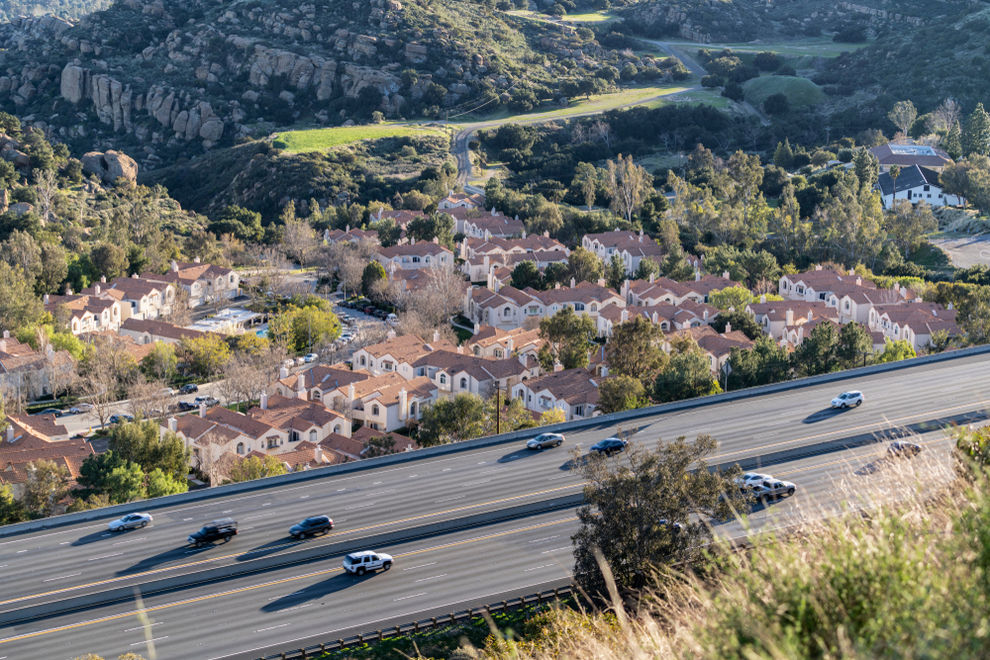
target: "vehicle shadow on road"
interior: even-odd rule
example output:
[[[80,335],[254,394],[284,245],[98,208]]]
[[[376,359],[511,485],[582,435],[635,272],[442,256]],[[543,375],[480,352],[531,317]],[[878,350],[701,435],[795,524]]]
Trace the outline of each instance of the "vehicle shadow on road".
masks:
[[[129,532],[137,531],[139,530],[129,530],[113,533],[104,528],[96,532],[80,537],[71,543],[72,546],[79,546],[86,545],[116,536],[123,537]]]
[[[508,463],[541,453],[541,450],[532,450],[527,448],[523,448],[508,453],[497,459],[497,463]]]
[[[223,544],[216,545],[206,545],[199,547],[195,547],[186,545],[171,549],[141,560],[129,567],[118,571],[116,575],[126,575],[143,572],[160,566],[168,563],[175,562],[187,559],[198,559],[199,555]]]
[[[290,536],[286,536],[256,547],[237,557],[237,561],[249,561],[271,555],[287,549],[295,547],[303,543],[303,541]]]
[[[836,408],[828,407],[815,412],[809,415],[801,421],[805,424],[811,424],[832,419],[844,413],[849,412],[852,408]]]
[[[566,471],[577,469],[579,469],[588,463],[591,459],[591,454],[583,454],[577,457],[573,457],[562,464],[558,469]]]
[[[361,583],[365,580],[374,577],[373,573],[365,576],[356,576],[343,572],[328,579],[315,583],[304,588],[281,597],[260,607],[262,612],[276,612],[300,605],[309,601],[319,600],[330,595]]]

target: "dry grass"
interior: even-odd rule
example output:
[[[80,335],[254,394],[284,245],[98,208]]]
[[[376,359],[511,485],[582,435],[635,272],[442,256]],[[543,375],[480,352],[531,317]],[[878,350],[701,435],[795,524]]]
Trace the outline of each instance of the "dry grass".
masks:
[[[990,583],[985,572],[990,565],[990,499],[984,478],[960,481],[945,451],[927,451],[912,460],[877,459],[865,470],[846,470],[835,485],[851,495],[841,503],[808,505],[786,535],[760,534],[746,552],[723,552],[701,577],[692,575],[664,581],[640,612],[593,614],[559,610],[540,615],[524,642],[509,641],[493,636],[483,651],[468,650],[466,656],[500,660],[565,658],[607,660],[658,658],[823,658],[928,657],[983,658],[990,656]],[[837,505],[847,509],[848,515],[826,519]]]

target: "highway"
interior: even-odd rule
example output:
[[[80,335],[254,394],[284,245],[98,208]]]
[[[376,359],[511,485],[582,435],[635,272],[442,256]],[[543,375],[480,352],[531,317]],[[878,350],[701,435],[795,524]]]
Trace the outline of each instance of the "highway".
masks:
[[[3,576],[0,613],[69,597],[147,581],[299,550],[355,540],[547,499],[580,493],[580,480],[567,449],[587,446],[621,429],[605,425],[569,434],[564,448],[530,453],[515,443],[465,451],[381,468],[154,510],[153,526],[113,536],[105,531],[105,522],[80,524],[28,535],[0,538],[0,572]],[[657,439],[711,432],[721,443],[712,463],[768,464],[766,471],[799,484],[799,497],[770,509],[783,512],[810,494],[813,483],[823,484],[855,458],[883,450],[871,441],[876,433],[904,425],[942,437],[940,428],[952,422],[977,422],[985,418],[990,392],[984,378],[990,357],[975,356],[850,380],[634,420],[623,425],[621,432],[633,432],[633,441],[653,444]],[[229,543],[199,550],[184,547],[185,537],[206,521],[229,514],[241,523],[241,534]],[[286,537],[289,525],[313,513],[327,513],[334,518],[338,528],[326,537],[297,543]],[[237,584],[259,585],[309,566],[294,566],[150,598],[183,600],[202,589],[211,592]],[[862,408],[840,412],[826,411],[827,402],[840,390],[862,388],[868,401]],[[340,619],[335,630],[366,623],[371,611],[379,612],[377,597],[374,606],[359,607],[351,619]],[[413,548],[432,547],[442,538],[477,535],[477,528],[399,545]],[[37,622],[36,627],[48,628],[60,621],[83,621],[106,607]],[[444,589],[464,589],[482,601],[484,580],[475,576],[465,584],[446,585]],[[498,557],[496,574],[523,570]],[[8,654],[5,646],[46,642],[0,642],[0,657],[37,657]],[[533,570],[521,587],[538,584],[544,573]],[[27,627],[0,628],[0,639],[23,632]],[[94,623],[103,632],[95,637],[115,644],[119,638]],[[503,524],[526,527],[541,515]],[[487,571],[494,567],[488,546],[483,551]],[[784,452],[806,447],[800,460]],[[57,632],[30,639],[49,640],[61,638]],[[546,514],[550,518],[568,517],[564,511]],[[160,657],[200,657],[178,653]],[[495,580],[508,589],[517,583]],[[241,595],[225,596],[240,603]],[[242,598],[256,605],[254,596]]]
[[[146,623],[139,618],[134,603],[121,603],[0,630],[0,658],[72,658],[86,651],[110,658],[131,650],[149,657],[147,639],[152,639],[159,658],[254,658],[272,652],[411,621],[461,608],[464,604],[489,602],[513,595],[531,593],[569,577],[572,564],[570,536],[578,527],[573,512],[561,511],[383,548],[396,558],[392,571],[359,578],[342,573],[339,553],[306,564],[145,598]],[[809,458],[782,464],[772,471],[775,475],[801,484],[797,495],[753,512],[749,518],[755,529],[786,528],[796,521],[825,517],[842,507],[862,505],[885,492],[903,494],[905,472],[911,484],[916,469],[929,482],[940,477],[949,478],[948,441],[942,433],[933,431],[922,438],[926,451],[916,459],[896,461],[886,458],[884,445],[865,446],[835,455]],[[714,528],[722,537],[739,538],[745,534],[739,522]]]

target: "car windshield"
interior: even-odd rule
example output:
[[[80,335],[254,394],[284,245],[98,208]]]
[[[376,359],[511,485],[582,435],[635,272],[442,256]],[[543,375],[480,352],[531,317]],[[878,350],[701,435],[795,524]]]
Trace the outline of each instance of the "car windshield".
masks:
[[[361,561],[361,555],[351,554],[345,557],[345,560],[350,563],[357,563]]]

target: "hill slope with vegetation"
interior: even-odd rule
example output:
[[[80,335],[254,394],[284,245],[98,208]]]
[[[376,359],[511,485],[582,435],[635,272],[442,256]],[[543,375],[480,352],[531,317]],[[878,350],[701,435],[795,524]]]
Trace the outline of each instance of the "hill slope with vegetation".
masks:
[[[106,10],[91,14],[75,24],[49,19],[24,20],[0,27],[0,42],[13,45],[0,52],[0,67],[8,72],[0,81],[0,109],[39,119],[72,148],[99,138],[129,152],[146,167],[178,153],[187,154],[292,125],[320,126],[383,117],[444,117],[472,109],[525,111],[567,95],[600,91],[614,85],[627,56],[602,47],[589,29],[574,30],[515,17],[475,0],[373,0],[348,4],[324,0],[301,4],[284,0],[244,0],[233,2],[120,0]],[[654,67],[657,77],[669,75]]]
[[[0,23],[7,22],[23,17],[51,15],[63,18],[77,18],[98,10],[103,9],[110,5],[113,0],[5,0],[0,6]]]

